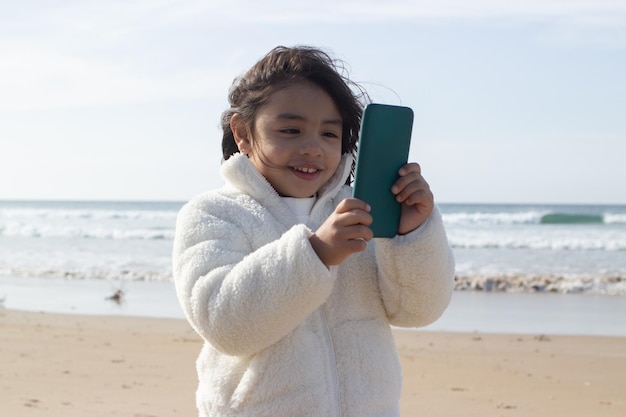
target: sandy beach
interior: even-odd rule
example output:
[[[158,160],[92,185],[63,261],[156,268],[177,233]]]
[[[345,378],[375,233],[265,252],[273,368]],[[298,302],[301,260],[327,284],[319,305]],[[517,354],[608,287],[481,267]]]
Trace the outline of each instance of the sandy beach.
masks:
[[[194,363],[202,342],[182,319],[69,315],[5,310],[0,311],[0,416],[108,416],[159,417],[196,415],[194,400],[196,381]],[[394,331],[403,366],[405,382],[401,404],[404,417],[421,416],[600,416],[626,416],[626,337],[467,333],[454,333],[431,331]]]

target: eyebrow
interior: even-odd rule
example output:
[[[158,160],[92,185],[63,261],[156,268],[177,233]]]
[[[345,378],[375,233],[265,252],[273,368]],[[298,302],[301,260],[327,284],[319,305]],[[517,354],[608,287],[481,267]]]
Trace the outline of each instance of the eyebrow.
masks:
[[[278,120],[292,120],[305,121],[307,120],[304,116],[292,113],[282,113],[278,115],[277,115],[275,119]],[[342,126],[343,124],[342,120],[340,119],[328,119],[330,120],[325,120],[324,119],[323,124],[328,124]]]

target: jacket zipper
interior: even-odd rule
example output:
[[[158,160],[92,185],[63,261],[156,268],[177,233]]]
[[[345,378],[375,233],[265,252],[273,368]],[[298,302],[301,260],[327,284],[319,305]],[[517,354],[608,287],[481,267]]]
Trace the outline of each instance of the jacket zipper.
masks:
[[[334,399],[335,403],[336,411],[336,416],[341,417],[341,407],[340,396],[339,381],[336,358],[334,346],[328,323],[326,308],[326,305],[322,309],[322,316],[324,323],[324,327],[326,339],[327,343],[329,347],[329,359],[330,363],[333,382]]]

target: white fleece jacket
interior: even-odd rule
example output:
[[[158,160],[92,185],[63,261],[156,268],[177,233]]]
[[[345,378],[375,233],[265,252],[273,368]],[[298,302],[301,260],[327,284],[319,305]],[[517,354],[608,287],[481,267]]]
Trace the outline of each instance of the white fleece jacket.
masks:
[[[223,163],[221,172],[226,184],[223,188],[197,196],[181,209],[177,222],[173,256],[173,270],[178,297],[189,321],[205,342],[197,362],[199,384],[196,397],[200,416],[233,416],[278,417],[301,416],[398,416],[401,387],[401,370],[389,325],[412,327],[426,325],[437,319],[448,305],[453,289],[454,262],[438,210],[416,231],[390,239],[372,239],[365,251],[348,257],[341,265],[328,268],[320,261],[309,242],[309,237],[332,212],[338,203],[351,195],[351,187],[344,185],[353,160],[345,155],[336,174],[319,194],[307,224],[298,224],[288,206],[244,155],[238,154]]]

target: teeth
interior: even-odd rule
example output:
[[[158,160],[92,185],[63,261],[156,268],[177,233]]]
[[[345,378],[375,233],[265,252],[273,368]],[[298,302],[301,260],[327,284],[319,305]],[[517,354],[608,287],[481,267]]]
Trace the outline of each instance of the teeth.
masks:
[[[311,168],[307,168],[295,167],[295,170],[300,171],[306,173],[313,173],[317,171],[317,169]]]

